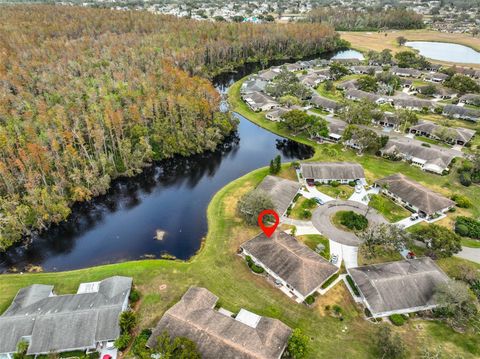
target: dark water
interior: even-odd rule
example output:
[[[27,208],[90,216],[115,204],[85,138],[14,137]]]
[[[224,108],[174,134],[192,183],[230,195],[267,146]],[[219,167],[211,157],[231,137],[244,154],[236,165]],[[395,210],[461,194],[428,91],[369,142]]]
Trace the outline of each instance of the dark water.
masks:
[[[108,193],[89,202],[75,205],[69,220],[34,238],[29,246],[17,246],[0,256],[0,272],[16,266],[20,271],[28,264],[41,265],[45,271],[69,270],[102,264],[142,258],[148,256],[160,257],[164,252],[181,259],[188,259],[200,248],[202,238],[207,234],[206,209],[213,195],[229,182],[257,168],[268,165],[269,161],[279,153],[284,161],[309,158],[313,153],[311,148],[279,137],[253,124],[240,116],[236,115],[240,120],[236,133],[231,136],[215,151],[185,158],[179,157],[158,163],[134,178],[116,180]],[[230,84],[247,74],[256,70],[259,64],[246,66],[239,72],[218,77],[214,81],[219,91],[224,92]],[[166,231],[162,241],[154,239],[157,230]]]

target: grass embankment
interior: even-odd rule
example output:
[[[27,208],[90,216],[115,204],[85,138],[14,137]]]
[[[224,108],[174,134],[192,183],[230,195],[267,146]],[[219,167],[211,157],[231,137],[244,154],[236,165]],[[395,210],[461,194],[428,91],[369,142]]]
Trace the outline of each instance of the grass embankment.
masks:
[[[369,206],[373,208],[383,215],[389,222],[394,223],[399,221],[410,216],[410,212],[404,208],[398,205],[390,199],[384,196],[379,194],[370,195],[370,199]]]
[[[420,41],[449,42],[464,45],[480,51],[480,38],[471,36],[466,34],[458,34],[442,33],[437,31],[427,30],[407,30],[399,31],[394,30],[385,32],[340,32],[341,38],[349,41],[352,47],[360,51],[366,52],[370,50],[381,51],[384,49],[390,49],[394,53],[410,49],[409,47],[399,47],[396,41],[397,37],[402,36],[411,41]],[[452,66],[454,63],[431,60],[434,62]],[[468,64],[469,67],[480,68],[480,64]]]

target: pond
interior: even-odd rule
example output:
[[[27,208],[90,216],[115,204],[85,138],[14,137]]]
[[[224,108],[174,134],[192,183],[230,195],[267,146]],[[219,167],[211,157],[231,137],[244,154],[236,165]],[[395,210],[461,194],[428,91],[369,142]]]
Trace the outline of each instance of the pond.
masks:
[[[349,50],[340,51],[331,58],[334,59],[353,59],[364,60],[364,57],[362,53],[358,51],[349,49]]]
[[[476,64],[480,64],[480,52],[466,46],[452,43],[419,41],[408,41],[405,45],[419,51],[420,54],[430,59],[457,63]]]

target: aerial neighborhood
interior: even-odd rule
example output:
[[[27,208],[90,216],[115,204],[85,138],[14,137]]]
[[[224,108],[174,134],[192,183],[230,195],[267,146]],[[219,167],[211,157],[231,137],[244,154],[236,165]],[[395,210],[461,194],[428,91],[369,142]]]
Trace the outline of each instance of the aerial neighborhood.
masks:
[[[372,359],[480,359],[480,134],[480,5],[477,0],[425,1],[421,0],[177,1],[70,0],[29,2],[8,0],[0,8],[0,359]]]

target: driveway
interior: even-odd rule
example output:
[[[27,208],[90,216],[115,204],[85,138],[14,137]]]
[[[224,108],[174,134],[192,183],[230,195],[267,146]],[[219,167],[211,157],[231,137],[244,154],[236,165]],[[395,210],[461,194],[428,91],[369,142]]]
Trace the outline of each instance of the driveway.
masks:
[[[372,208],[358,202],[350,201],[335,200],[329,202],[322,206],[319,206],[314,212],[312,218],[313,226],[324,235],[331,240],[347,246],[352,246],[357,247],[361,244],[360,240],[355,233],[344,231],[336,227],[331,221],[331,217],[338,211],[353,211],[364,216],[368,219],[370,227],[371,225],[383,223],[388,223],[385,218]]]
[[[308,194],[304,193],[307,191],[302,191],[302,194],[307,198],[312,198],[316,197],[321,199],[322,201],[326,203],[327,202],[334,201],[334,198],[331,197],[321,192],[314,186],[307,186],[307,188]]]
[[[368,205],[369,201],[368,192],[362,184],[361,189],[361,191],[357,193],[355,190],[348,200],[358,202],[365,205]]]
[[[462,247],[462,251],[456,254],[455,256],[468,260],[478,263],[480,263],[480,248],[479,248]]]

